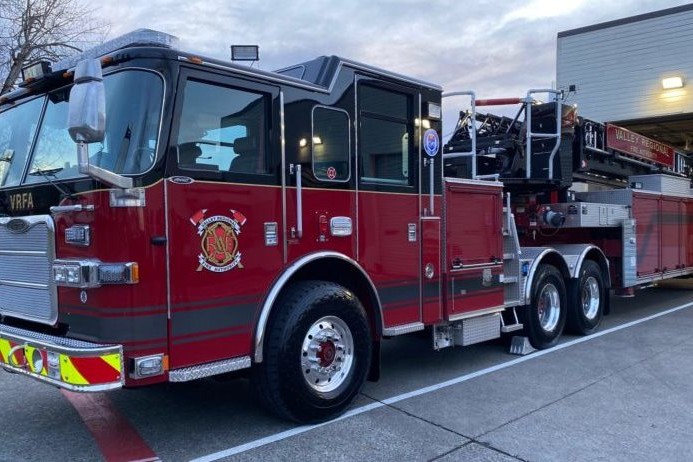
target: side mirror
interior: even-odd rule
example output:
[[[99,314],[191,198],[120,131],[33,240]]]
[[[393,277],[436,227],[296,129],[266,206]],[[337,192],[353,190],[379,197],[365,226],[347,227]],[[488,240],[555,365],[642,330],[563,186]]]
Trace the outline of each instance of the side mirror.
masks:
[[[105,93],[100,60],[82,60],[77,64],[74,74],[74,85],[70,92],[70,100],[68,114],[68,131],[75,142],[91,143],[103,141],[105,132]]]
[[[68,115],[68,131],[73,140],[78,144],[78,156],[79,172],[84,173],[89,173],[89,162],[88,151],[85,144],[103,141],[105,133],[105,92],[100,61],[96,59],[79,61],[74,72],[74,85],[70,92]]]
[[[88,149],[88,143],[103,142],[105,135],[105,121],[106,117],[105,104],[105,90],[100,61],[97,59],[81,60],[77,65],[74,72],[74,84],[70,92],[70,96],[68,112],[68,132],[77,145],[78,155],[78,169],[80,173],[84,173],[114,186],[125,189],[132,188],[132,179],[90,164]]]

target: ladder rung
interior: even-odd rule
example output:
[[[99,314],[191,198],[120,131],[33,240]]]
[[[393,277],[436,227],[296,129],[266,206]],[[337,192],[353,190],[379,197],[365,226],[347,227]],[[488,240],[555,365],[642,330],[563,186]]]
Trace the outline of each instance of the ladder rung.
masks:
[[[513,253],[504,253],[503,255],[503,259],[506,260],[514,260],[516,257],[517,256]]]
[[[504,276],[502,282],[505,283],[509,284],[512,283],[517,283],[518,281],[518,277],[514,276]]]

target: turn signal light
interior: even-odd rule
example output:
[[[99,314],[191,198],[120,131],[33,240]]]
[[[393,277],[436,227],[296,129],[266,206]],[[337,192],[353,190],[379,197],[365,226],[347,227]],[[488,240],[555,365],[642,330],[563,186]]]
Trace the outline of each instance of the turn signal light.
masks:
[[[100,284],[134,284],[139,282],[139,269],[137,263],[120,263],[118,264],[99,264],[98,269],[98,279]]]

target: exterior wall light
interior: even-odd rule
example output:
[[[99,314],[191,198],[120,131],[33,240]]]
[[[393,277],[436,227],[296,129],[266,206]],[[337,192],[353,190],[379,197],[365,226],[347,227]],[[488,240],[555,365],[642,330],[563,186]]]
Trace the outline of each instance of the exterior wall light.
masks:
[[[671,89],[682,88],[683,86],[683,81],[681,77],[679,76],[674,76],[676,77],[671,77],[662,79],[662,88],[666,90]]]

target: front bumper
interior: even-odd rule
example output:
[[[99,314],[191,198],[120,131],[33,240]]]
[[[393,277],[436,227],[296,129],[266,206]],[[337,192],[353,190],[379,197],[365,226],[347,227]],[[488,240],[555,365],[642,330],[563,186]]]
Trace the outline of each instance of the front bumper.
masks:
[[[123,353],[121,345],[101,345],[83,341],[43,334],[0,324],[0,366],[8,371],[29,376],[40,381],[73,391],[82,392],[96,392],[121,388],[124,382],[123,365]]]

